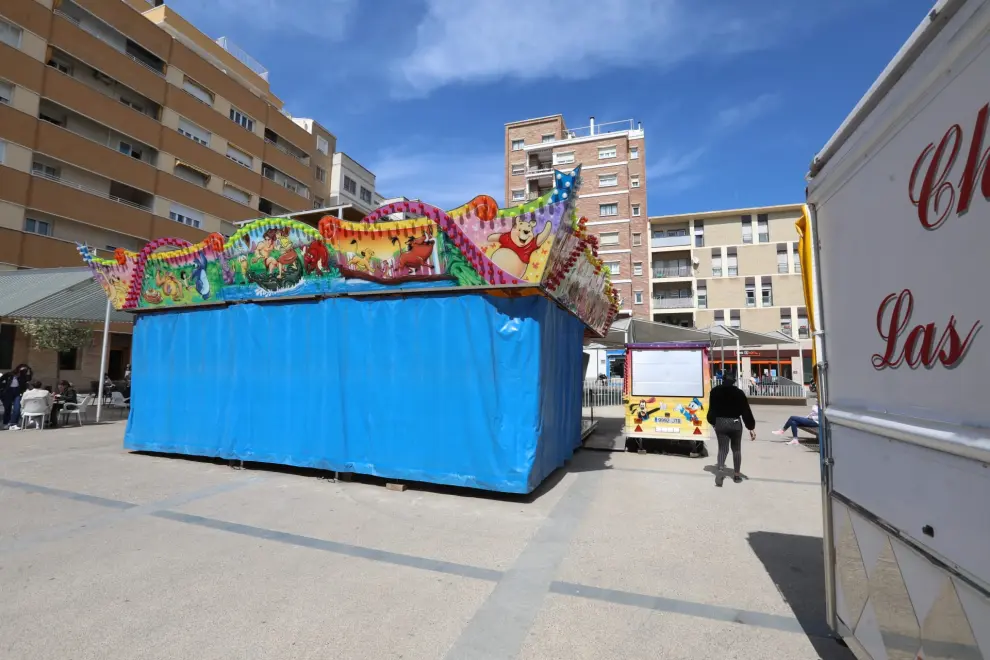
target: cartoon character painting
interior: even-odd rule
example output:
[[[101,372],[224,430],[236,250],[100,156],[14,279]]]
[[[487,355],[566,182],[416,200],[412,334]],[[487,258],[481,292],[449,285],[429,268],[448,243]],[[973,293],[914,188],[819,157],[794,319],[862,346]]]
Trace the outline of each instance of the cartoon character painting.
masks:
[[[330,255],[325,243],[321,240],[315,239],[306,247],[303,258],[305,270],[307,274],[312,274],[323,275],[329,270],[330,262]]]
[[[174,274],[160,267],[155,273],[155,284],[158,289],[160,296],[158,301],[165,297],[171,298],[176,303],[182,302],[185,292],[185,286]]]
[[[349,266],[354,270],[367,273],[371,273],[371,260],[374,256],[374,251],[370,249],[366,249],[359,252],[349,260]]]
[[[699,421],[698,412],[704,408],[702,403],[696,396],[691,402],[686,405],[677,405],[677,412],[685,417],[686,420],[693,423]]]
[[[552,224],[547,220],[539,234],[535,233],[536,221],[534,212],[515,216],[512,227],[508,232],[491,234],[488,238],[494,245],[495,250],[490,254],[490,259],[503,270],[518,278],[523,278],[531,260],[533,253],[543,245],[550,236],[552,231]]]
[[[412,237],[407,240],[407,249],[398,257],[397,270],[401,272],[420,274],[423,269],[433,269],[431,259],[435,243],[430,232],[428,230],[418,237]]]

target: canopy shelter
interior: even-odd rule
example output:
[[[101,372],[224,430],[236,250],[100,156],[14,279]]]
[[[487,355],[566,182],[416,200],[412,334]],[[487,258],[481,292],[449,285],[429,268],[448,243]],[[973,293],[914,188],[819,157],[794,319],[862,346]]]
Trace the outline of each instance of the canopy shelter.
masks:
[[[799,342],[779,331],[765,333],[730,327],[720,324],[714,324],[700,330],[710,336],[714,353],[715,347],[721,348],[722,362],[724,366],[724,349],[726,344],[735,345],[737,360],[740,360],[740,352],[743,347],[749,347],[775,345],[777,353],[777,373],[781,374],[779,353],[781,344],[799,344]]]
[[[133,316],[129,313],[114,310],[103,288],[94,280],[92,272],[88,267],[75,268],[32,269],[6,272],[0,272],[0,317],[16,319],[55,319],[85,323],[102,321],[104,325],[100,375],[106,372],[110,321],[133,323]],[[98,388],[96,420],[100,419],[103,396],[103,380],[101,376]]]
[[[693,329],[675,325],[629,318],[614,321],[605,338],[597,341],[610,345],[623,346],[628,343],[645,343],[709,341],[711,335],[706,331]]]

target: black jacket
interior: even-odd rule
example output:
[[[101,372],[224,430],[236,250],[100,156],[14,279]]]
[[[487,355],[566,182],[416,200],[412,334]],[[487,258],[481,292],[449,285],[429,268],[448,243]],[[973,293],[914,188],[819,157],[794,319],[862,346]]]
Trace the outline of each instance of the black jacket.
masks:
[[[755,420],[745,393],[734,385],[723,385],[715,386],[710,393],[707,420],[710,424],[714,424],[716,418],[726,418],[735,419],[741,417],[747,429],[755,430]]]

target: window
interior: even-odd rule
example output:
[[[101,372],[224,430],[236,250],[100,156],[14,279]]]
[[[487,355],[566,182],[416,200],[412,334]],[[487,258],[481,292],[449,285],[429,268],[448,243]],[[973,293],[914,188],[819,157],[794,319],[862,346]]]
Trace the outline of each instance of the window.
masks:
[[[187,77],[185,77],[183,81],[183,89],[195,98],[208,105],[212,106],[214,101],[213,95],[205,88],[201,86]]]
[[[632,234],[632,244],[634,247],[638,247],[642,245],[642,234],[637,232]]]
[[[120,96],[119,101],[126,106],[131,108],[145,115],[144,107],[139,104]]]
[[[707,309],[707,289],[705,284],[699,283],[697,291],[697,304],[698,308],[703,309]]]
[[[749,307],[756,307],[755,288],[755,283],[746,282],[745,288],[746,306]]]
[[[191,227],[200,228],[203,222],[204,214],[196,210],[173,203],[170,207],[169,218],[172,220]]]
[[[10,370],[13,366],[14,345],[16,336],[16,326],[12,324],[4,324],[0,326],[0,370]]]
[[[607,174],[599,175],[599,187],[612,187],[618,185],[618,175],[613,173],[614,174]]]
[[[697,220],[696,219],[694,232],[695,236],[695,247],[704,247],[704,228],[703,221]]]
[[[519,139],[517,140],[512,140],[511,144],[511,148],[513,151],[522,150],[524,147],[525,143],[523,139]]]
[[[642,262],[634,262],[633,267],[633,276],[643,276],[643,266]]]
[[[521,189],[512,190],[512,200],[516,201],[525,200],[525,191]]]
[[[599,244],[603,246],[608,245],[619,245],[619,232],[605,232],[599,235]]]
[[[745,244],[750,244],[753,242],[752,227],[752,220],[750,215],[741,215],[742,231],[742,242]]]
[[[773,303],[772,282],[768,279],[763,282],[761,288],[761,303],[763,307],[772,307]]]
[[[78,363],[78,348],[73,348],[66,351],[61,351],[58,356],[59,362],[59,370],[76,370]]]
[[[611,261],[609,262],[603,262],[603,264],[609,271],[612,276],[618,276],[620,273],[620,261]]]
[[[641,215],[640,209],[640,205],[638,204],[634,204],[631,206],[632,212],[632,216],[637,217]]]
[[[16,49],[19,49],[21,44],[22,31],[20,27],[14,25],[4,20],[0,19],[0,41]]]
[[[730,316],[729,320],[728,327],[737,329],[741,327],[740,314],[738,310],[730,310]]]
[[[230,108],[230,119],[247,130],[253,132],[254,124],[254,120],[240,111],[233,107]]]
[[[639,188],[640,186],[640,179],[638,175],[633,175],[630,179],[630,186],[633,188]]]
[[[524,164],[520,163],[511,165],[511,175],[520,175],[524,174],[525,168]]]
[[[629,158],[632,159],[638,159],[639,157],[639,152],[638,147],[630,147],[629,152]]]
[[[357,190],[357,185],[355,181],[351,178],[345,174],[343,185],[344,190],[352,194],[356,194]]]
[[[0,103],[7,104],[11,103],[13,95],[13,85],[7,81],[0,80]]]
[[[598,150],[598,158],[603,159],[616,158],[616,147],[614,146],[609,147],[600,147]]]
[[[553,162],[555,165],[566,164],[570,164],[575,162],[575,157],[574,152],[564,152],[560,153],[555,153],[553,156]]]
[[[251,195],[247,192],[228,183],[225,183],[223,189],[223,195],[228,198],[246,205],[249,205],[251,200]]]
[[[789,336],[793,336],[792,325],[792,319],[790,315],[790,309],[786,308],[782,308],[780,311],[780,329],[782,333]]]
[[[712,253],[712,273],[714,277],[722,277],[722,260],[721,256],[720,251]]]
[[[786,246],[777,246],[777,263],[778,273],[788,273],[788,258]]]
[[[60,172],[59,168],[38,162],[34,162],[32,166],[32,173],[36,175],[42,176],[47,178],[58,179],[60,178]]]
[[[5,160],[5,156],[6,142],[0,139],[0,164],[3,164]]]
[[[362,186],[360,190],[360,198],[367,203],[372,204],[372,192],[368,189]]]
[[[643,292],[641,291],[634,291],[634,304],[643,304]]]
[[[729,253],[727,256],[727,273],[730,277],[738,275],[738,271],[737,256],[735,253]]]
[[[227,158],[249,169],[253,169],[253,157],[238,149],[228,143],[226,153]]]
[[[329,148],[329,144],[327,139],[322,136],[317,136],[317,150],[324,155],[328,155]]]
[[[177,161],[174,167],[173,174],[177,177],[188,182],[198,185],[202,187],[206,187],[210,177],[207,173],[201,171]]]
[[[314,196],[313,203],[313,208],[316,209],[324,208],[325,204],[325,200],[321,197],[317,196]]]
[[[50,222],[29,218],[25,219],[24,231],[30,233],[38,234],[44,236],[52,236],[52,226]]]
[[[549,143],[555,141],[555,135],[553,134],[544,134],[546,135],[542,135],[541,142],[544,143]]]
[[[606,217],[609,216],[618,216],[618,203],[608,203],[606,204],[600,204],[600,216]]]
[[[809,338],[810,335],[806,310],[802,309],[799,309],[797,315],[798,333],[798,337],[804,339]]]
[[[50,58],[47,63],[48,66],[56,69],[62,73],[67,75],[71,75],[72,67],[68,64],[55,58]]]
[[[141,161],[143,153],[142,149],[135,148],[134,146],[127,142],[119,141],[118,147],[118,151],[126,155],[128,155]]]
[[[324,168],[317,166],[316,169],[316,179],[321,182],[326,182],[326,171]]]
[[[180,118],[179,123],[178,132],[183,135],[202,145],[209,146],[212,134],[208,132],[185,119]]]
[[[769,242],[768,214],[758,214],[757,218],[758,230],[758,242],[763,243]]]
[[[794,247],[793,253],[794,273],[802,273],[802,267],[800,253],[798,248],[796,244]]]

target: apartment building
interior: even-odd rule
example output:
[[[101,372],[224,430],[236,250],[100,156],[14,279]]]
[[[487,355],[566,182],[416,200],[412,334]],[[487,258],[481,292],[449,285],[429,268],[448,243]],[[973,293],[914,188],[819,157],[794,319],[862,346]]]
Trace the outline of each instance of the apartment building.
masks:
[[[268,71],[226,38],[210,39],[159,0],[0,0],[0,269],[80,265],[74,244],[81,241],[99,249],[138,248],[151,239],[174,235],[195,242],[214,230],[229,234],[235,221],[322,207],[331,196],[330,174],[337,139],[316,121],[292,118],[269,86]]]
[[[705,327],[716,323],[758,332],[780,331],[798,341],[797,345],[781,346],[780,353],[784,366],[782,375],[795,379],[810,375],[810,343],[808,317],[803,294],[796,222],[802,215],[802,205],[794,204],[722,211],[650,217],[650,310],[652,320],[690,327]],[[742,357],[742,373],[756,376],[776,367],[776,347],[769,345],[743,351],[738,357],[734,347],[726,347],[726,363],[731,372]]]
[[[583,183],[577,201],[577,213],[587,218],[589,232],[599,238],[599,254],[611,270],[613,283],[621,299],[619,315],[650,319],[650,255],[648,239],[645,136],[641,123],[637,125],[631,120],[598,124],[591,116],[588,126],[569,128],[560,114],[508,123],[505,127],[505,205],[515,205],[538,197],[553,187],[553,169],[568,171],[581,164]]]

